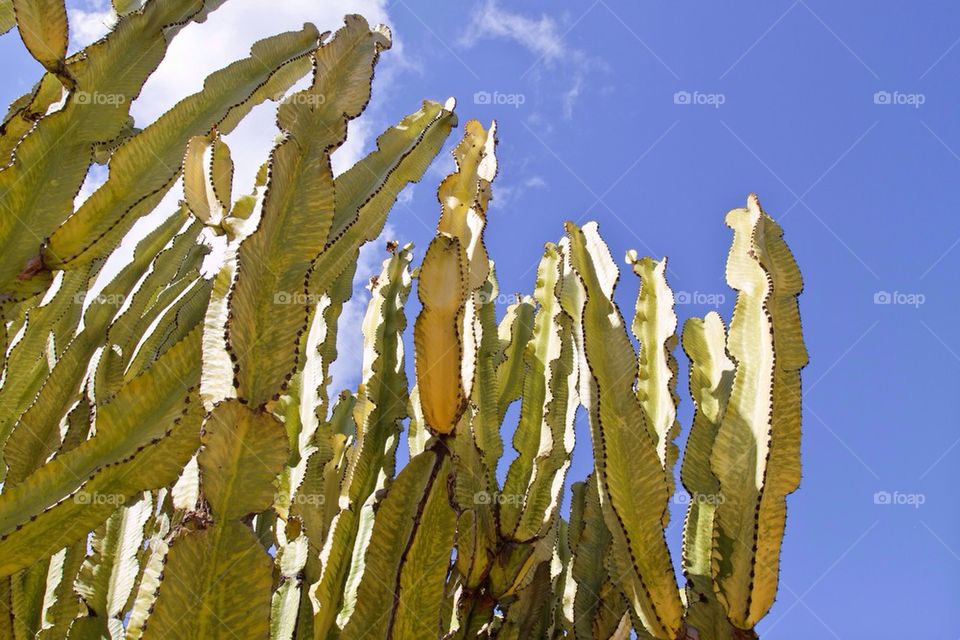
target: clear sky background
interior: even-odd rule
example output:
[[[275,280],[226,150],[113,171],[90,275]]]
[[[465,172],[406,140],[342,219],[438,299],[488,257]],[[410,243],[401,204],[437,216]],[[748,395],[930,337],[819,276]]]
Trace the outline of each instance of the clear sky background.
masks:
[[[242,55],[255,39],[311,21],[333,30],[344,12],[356,11],[392,26],[397,46],[383,56],[369,113],[356,126],[337,163],[343,167],[371,148],[375,134],[429,98],[457,97],[460,118],[498,119],[500,171],[486,237],[504,292],[531,292],[543,242],[561,237],[563,220],[598,220],[615,257],[634,247],[642,254],[669,257],[669,280],[680,300],[679,321],[717,307],[728,320],[733,300],[722,275],[731,235],[722,217],[755,190],[769,213],[779,220],[806,279],[801,309],[811,362],[804,375],[804,484],[789,500],[788,526],[783,550],[780,599],[758,629],[767,640],[960,638],[960,500],[960,435],[956,386],[960,371],[957,275],[960,271],[960,117],[960,5],[950,1],[772,0],[751,2],[475,1],[442,3],[431,0],[339,2],[231,0],[204,25],[187,28],[133,110],[141,126],[199,86],[205,74]],[[436,162],[424,182],[404,194],[387,233],[425,249],[437,217],[436,183],[453,165],[447,155]],[[269,106],[229,137],[238,166],[235,194],[246,193],[275,133]],[[1,99],[6,103],[26,91],[40,73],[13,32],[0,39]],[[352,385],[359,370],[355,327],[363,308],[362,285],[383,258],[380,244],[364,254],[357,285],[358,301],[348,308],[337,382]],[[105,32],[107,2],[70,1],[74,49]],[[571,479],[580,480],[590,471],[588,433],[581,419]],[[637,279],[626,275],[617,292],[626,314],[631,315]],[[684,436],[691,414],[684,357],[679,352]],[[103,171],[92,174],[81,199],[103,179]],[[673,525],[669,537],[677,550],[680,526]],[[676,504],[673,523],[681,522],[683,506]]]

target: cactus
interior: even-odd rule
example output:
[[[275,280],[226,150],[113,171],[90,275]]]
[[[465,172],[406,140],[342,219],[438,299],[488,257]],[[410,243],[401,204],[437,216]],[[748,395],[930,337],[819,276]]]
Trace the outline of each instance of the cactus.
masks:
[[[119,19],[106,38],[68,57],[64,3],[0,0],[0,30],[17,29],[46,72],[31,93],[14,102],[0,129],[0,146],[10,159],[0,170],[0,288],[3,358],[0,382],[0,604],[0,638],[629,638],[728,640],[747,638],[775,600],[787,495],[799,486],[800,371],[807,362],[796,301],[803,282],[779,228],[753,197],[726,216],[734,235],[726,275],[738,298],[728,329],[717,313],[687,320],[680,338],[664,259],[626,255],[640,286],[630,328],[613,297],[620,273],[595,224],[567,224],[564,238],[545,245],[531,294],[518,297],[499,318],[496,270],[483,239],[497,168],[496,127],[469,120],[453,153],[457,168],[438,185],[438,227],[419,264],[415,247],[391,241],[365,313],[359,386],[332,394],[330,377],[342,309],[351,296],[360,247],[378,238],[400,190],[421,178],[457,123],[453,102],[428,102],[377,137],[376,150],[336,177],[329,160],[369,101],[375,66],[391,43],[389,30],[349,15],[337,33],[320,35],[312,25],[255,43],[250,56],[210,75],[203,89],[141,129],[129,119],[129,100],[136,96],[181,27],[217,8],[220,0],[114,3]],[[225,137],[254,105],[277,100],[278,139],[249,194],[232,201],[233,161]],[[690,360],[689,390],[695,410],[679,473],[688,501],[679,584],[665,535],[678,457],[677,343]],[[183,184],[182,202],[137,243],[130,261],[108,279],[102,267],[139,218],[154,211],[175,184]],[[582,406],[590,425],[593,471],[573,484],[570,514],[561,511],[575,442],[573,419]],[[109,179],[75,210],[70,204],[92,161],[109,165]],[[507,438],[516,453],[501,485],[496,472]],[[84,98],[94,93],[117,97],[108,110]],[[411,324],[405,308],[414,288],[421,307]],[[517,424],[504,427],[510,405],[519,402]],[[291,86],[309,74],[308,87],[288,96]],[[223,249],[214,257],[207,244],[216,235]]]

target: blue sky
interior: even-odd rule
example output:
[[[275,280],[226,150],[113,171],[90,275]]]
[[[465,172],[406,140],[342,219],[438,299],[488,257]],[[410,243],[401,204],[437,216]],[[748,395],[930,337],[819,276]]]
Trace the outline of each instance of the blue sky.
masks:
[[[505,292],[530,292],[543,242],[561,237],[563,220],[597,220],[616,257],[633,247],[643,254],[669,257],[669,284],[690,303],[677,305],[680,321],[716,306],[727,319],[734,299],[722,276],[730,235],[722,216],[756,190],[767,212],[779,219],[806,278],[801,310],[811,362],[804,375],[804,482],[790,499],[779,600],[759,629],[764,639],[959,638],[960,504],[952,487],[960,486],[960,428],[952,382],[960,375],[957,274],[960,270],[960,121],[955,114],[960,95],[960,5],[943,0],[917,3],[811,0],[721,3],[667,2],[439,2],[415,0],[314,3],[232,0],[200,29],[182,33],[183,45],[134,111],[142,121],[197,87],[204,73],[241,54],[255,38],[311,20],[328,29],[348,9],[391,24],[398,46],[384,55],[369,113],[342,154],[345,163],[370,146],[375,132],[417,107],[421,98],[457,97],[460,118],[498,119],[500,171],[486,240]],[[425,248],[436,217],[435,185],[452,164],[444,157],[395,212],[390,233]],[[245,192],[274,131],[267,109],[233,135],[239,166],[236,193]],[[6,103],[25,91],[40,72],[12,33],[0,39],[4,76],[0,96]],[[102,2],[70,3],[77,43],[102,30]],[[587,432],[582,424],[571,478],[580,479],[589,471]],[[617,296],[629,314],[637,290],[633,276],[623,278]],[[685,387],[686,365],[681,354],[682,423],[688,427],[691,407]],[[381,256],[368,252],[361,268],[368,277]],[[338,379],[349,381],[349,354]]]

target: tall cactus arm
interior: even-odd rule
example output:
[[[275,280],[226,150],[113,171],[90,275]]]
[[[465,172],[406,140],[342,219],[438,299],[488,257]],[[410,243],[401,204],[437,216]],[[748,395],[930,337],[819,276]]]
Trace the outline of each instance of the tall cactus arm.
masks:
[[[69,59],[67,67],[83,94],[71,94],[64,105],[41,118],[17,144],[12,160],[0,169],[0,205],[6,212],[0,219],[0,293],[8,292],[21,272],[32,273],[31,258],[35,261],[42,241],[64,221],[72,210],[72,201],[86,175],[94,143],[115,139],[128,124],[130,105],[147,79],[163,58],[170,39],[182,26],[220,4],[220,0],[174,0],[170,2],[150,3],[140,12],[123,19],[107,37]],[[107,99],[111,104],[100,104]]]
[[[803,284],[800,273],[775,221],[763,212],[755,195],[749,196],[746,208],[732,210],[725,220],[735,233],[727,264],[727,282],[738,294],[727,342],[727,351],[736,368],[730,397],[715,440],[710,463],[724,499],[717,507],[718,540],[714,552],[714,574],[721,599],[733,624],[750,630],[772,605],[777,588],[780,546],[785,522],[785,496],[797,488],[800,478],[800,370],[807,362],[797,302]]]
[[[250,529],[237,519],[248,514],[262,512],[273,503],[276,490],[275,481],[288,458],[287,438],[282,423],[271,414],[248,407],[235,400],[226,400],[215,407],[204,426],[203,445],[198,458],[204,495],[210,507],[212,526],[201,521],[197,531],[186,530],[172,542],[165,562],[162,581],[153,612],[146,624],[144,638],[205,638],[268,637],[271,605],[272,563],[263,546]],[[182,614],[186,609],[196,613],[186,618]]]
[[[404,309],[412,284],[409,264],[412,259],[412,244],[392,250],[393,256],[384,261],[380,276],[371,282],[371,299],[362,326],[365,342],[362,361],[361,381],[358,396],[360,400],[355,411],[355,418],[360,431],[361,440],[372,439],[375,447],[382,448],[393,439],[392,450],[400,436],[401,423],[407,416],[408,398],[404,348],[402,338],[407,322]],[[383,471],[389,478],[395,474],[393,456],[389,455],[383,462]],[[351,469],[346,480],[352,482],[353,469]]]
[[[683,531],[683,568],[687,581],[687,625],[708,637],[729,638],[730,628],[725,612],[714,594],[712,571],[716,508],[722,497],[719,484],[710,467],[710,460],[719,425],[729,398],[735,366],[726,354],[726,332],[719,314],[710,311],[704,318],[690,318],[683,327],[682,345],[690,361],[689,387],[695,410],[691,429],[685,448],[680,477],[690,497]]]
[[[439,634],[444,587],[448,570],[456,520],[454,511],[450,508],[447,490],[447,478],[450,466],[449,457],[434,448],[425,451],[414,459],[402,470],[378,507],[371,539],[366,552],[364,576],[359,586],[356,609],[344,628],[341,638],[345,640],[431,637]]]
[[[324,545],[321,552],[322,572],[314,593],[319,605],[313,624],[315,637],[325,637],[331,633],[339,611],[352,564],[362,563],[362,550],[356,551],[355,545],[367,503],[395,473],[395,450],[400,437],[400,423],[406,417],[408,401],[402,335],[406,325],[404,307],[413,282],[408,267],[411,257],[411,245],[394,250],[393,255],[383,263],[383,268],[372,287],[371,298],[363,323],[364,345],[362,364],[362,379],[353,410],[357,431],[355,454],[347,466],[339,494],[339,503],[342,507],[331,526],[325,542],[316,538],[313,544]]]
[[[476,120],[467,122],[463,139],[452,151],[458,168],[442,181],[437,194],[442,208],[436,236],[429,246],[420,270],[418,293],[423,308],[416,321],[414,333],[417,378],[424,418],[429,429],[436,434],[450,434],[463,415],[471,395],[475,376],[477,347],[475,294],[483,287],[489,274],[489,260],[482,240],[491,183],[496,174],[495,123],[487,130]]]
[[[495,275],[494,266],[491,260],[487,280],[481,288],[476,303],[477,351],[476,382],[473,388],[473,396],[472,401],[476,408],[471,421],[471,431],[477,447],[484,458],[488,485],[495,482],[496,466],[503,452],[503,446],[500,430],[496,369],[504,346],[500,338],[496,318],[496,302],[498,295],[498,287]]]
[[[509,539],[515,538],[534,475],[534,460],[542,450],[548,453],[556,445],[545,419],[545,407],[555,389],[551,388],[550,370],[560,358],[563,336],[557,324],[560,310],[555,291],[561,272],[562,257],[555,245],[547,244],[537,270],[537,277],[534,299],[539,307],[535,315],[533,336],[524,353],[525,369],[522,388],[522,399],[519,422],[514,432],[513,445],[519,456],[511,463],[504,483],[503,494],[507,498],[500,507],[500,533]]]
[[[320,579],[322,567],[320,556],[324,542],[340,509],[338,497],[347,464],[347,439],[357,431],[352,415],[357,398],[348,392],[344,392],[334,407],[330,421],[326,422],[317,429],[306,448],[301,449],[302,458],[290,472],[290,484],[293,492],[287,520],[287,529],[296,529],[297,522],[306,538],[309,548],[302,572],[297,575],[301,585],[297,615],[298,637],[314,638],[314,607],[310,591]]]
[[[214,127],[225,134],[254,107],[295,83],[309,69],[307,54],[315,48],[318,36],[316,28],[308,24],[301,31],[284,33],[253,44],[250,56],[213,73],[205,80],[203,90],[183,99],[167,112],[117,149],[110,161],[108,179],[51,236],[43,252],[43,263],[47,268],[73,269],[109,251],[139,218],[153,210],[175,182],[181,170],[186,145],[193,136],[205,134]]]
[[[308,310],[312,316],[311,331],[301,337],[300,366],[304,372],[305,397],[310,398],[315,419],[301,415],[303,424],[309,428],[318,420],[325,420],[328,404],[326,388],[328,368],[336,357],[337,322],[343,305],[352,295],[352,280],[360,246],[376,238],[383,228],[387,214],[403,187],[419,180],[457,122],[453,113],[438,103],[426,101],[421,109],[407,116],[377,137],[377,149],[335,179],[336,207],[327,242],[309,275],[308,291],[312,299],[322,301]],[[308,360],[313,357],[316,366],[309,369]],[[313,339],[315,344],[306,344]]]
[[[463,344],[460,362],[463,391],[467,400],[471,397],[476,375],[481,326],[478,318],[481,290],[486,284],[491,263],[483,239],[488,204],[491,196],[491,184],[497,172],[496,147],[496,121],[487,130],[476,120],[467,121],[462,141],[452,150],[457,169],[440,183],[437,194],[442,207],[437,229],[438,233],[450,235],[458,240],[465,259],[466,290],[471,303],[464,305],[460,331]]]
[[[92,543],[93,552],[85,561],[76,582],[76,588],[88,609],[88,618],[96,618],[95,623],[103,635],[110,637],[122,635],[122,619],[125,606],[141,568],[139,564],[138,553],[144,539],[145,528],[154,506],[151,493],[117,510],[93,536]]]
[[[679,435],[680,425],[676,418],[679,397],[676,392],[677,376],[677,363],[673,353],[677,343],[677,319],[674,309],[674,296],[666,281],[667,258],[658,261],[649,257],[637,258],[635,252],[629,252],[626,259],[641,282],[632,325],[632,330],[639,343],[637,395],[643,410],[646,424],[657,444],[657,452],[663,467],[669,495],[674,493],[674,467],[679,454],[674,440]],[[665,512],[664,526],[668,525],[669,511]]]
[[[375,150],[336,177],[335,188],[337,195],[336,209],[330,229],[328,246],[330,245],[355,223],[365,207],[372,205],[377,208],[390,207],[399,193],[408,183],[419,180],[427,166],[439,150],[429,144],[422,147],[424,133],[445,110],[449,111],[445,106],[433,101],[424,101],[421,108],[402,119],[400,123],[387,129],[377,137]],[[369,202],[376,197],[379,202]],[[452,109],[452,103],[446,106]]]
[[[256,407],[278,397],[296,369],[298,340],[306,327],[308,305],[302,300],[308,270],[325,245],[335,212],[334,183],[329,155],[345,141],[348,121],[361,114],[369,99],[373,70],[381,51],[390,46],[389,36],[376,29],[372,31],[361,16],[348,16],[345,26],[315,53],[316,69],[313,84],[279,106],[277,124],[286,136],[271,153],[270,177],[259,228],[240,245],[237,280],[230,301],[232,320],[228,325],[230,351],[237,368],[236,379],[239,395]]]
[[[437,230],[457,238],[468,261],[467,271],[470,275],[467,285],[470,292],[479,289],[487,279],[489,272],[489,259],[483,240],[487,208],[490,198],[491,184],[495,177],[497,168],[495,151],[496,143],[496,121],[487,131],[476,119],[467,122],[462,140],[453,151],[457,169],[442,181],[438,189],[438,198],[441,204],[441,213]]]
[[[300,441],[304,444],[313,436],[321,422],[326,422],[330,408],[329,386],[331,382],[330,369],[338,357],[337,340],[340,318],[345,304],[352,298],[356,264],[349,266],[318,301],[305,340],[300,341],[305,353],[299,374],[302,388],[299,408],[301,428]]]
[[[418,275],[418,294],[422,307],[415,324],[414,335],[416,370],[421,405],[426,426],[434,433],[443,434],[451,433],[466,409],[467,401],[462,374],[464,347],[462,327],[464,308],[467,301],[467,265],[460,241],[456,238],[445,234],[438,234],[429,245]]]
[[[550,369],[549,384],[552,392],[545,409],[544,421],[549,433],[549,438],[544,434],[534,465],[531,483],[517,535],[521,537],[542,535],[556,517],[560,506],[564,482],[575,444],[574,420],[580,400],[577,392],[578,360],[575,356],[572,332],[573,321],[564,314],[559,314],[557,331],[562,335],[561,353]]]
[[[54,459],[0,495],[0,574],[6,575],[38,558],[51,554],[83,533],[96,527],[112,513],[117,502],[150,488],[163,486],[174,479],[191,453],[182,458],[183,449],[190,441],[188,428],[197,429],[191,407],[196,405],[195,387],[199,377],[199,329],[172,348],[146,372],[126,385],[111,402],[100,408],[97,417],[97,435]],[[98,503],[83,504],[95,491],[114,495],[112,501],[104,499]],[[164,452],[164,446],[146,446],[155,441],[170,441],[167,462],[156,461]],[[142,465],[148,463],[158,465],[147,474]],[[125,476],[132,469],[141,469],[137,475]],[[67,526],[62,521],[72,516],[76,519]],[[83,519],[75,514],[84,511]]]
[[[581,375],[581,396],[588,410],[595,442],[595,465],[605,521],[613,537],[613,553],[624,592],[634,615],[654,637],[669,640],[674,639],[681,625],[682,607],[662,526],[663,514],[667,507],[667,486],[655,444],[646,427],[642,410],[633,388],[636,371],[636,355],[627,335],[623,319],[612,299],[618,271],[593,222],[580,229],[568,222],[567,229],[572,264],[583,285],[586,297],[581,320],[584,354],[588,369],[587,385]]]
[[[410,115],[377,138],[377,149],[352,168],[337,178],[337,210],[328,241],[310,273],[308,291],[311,296],[317,297],[326,293],[350,265],[356,262],[362,245],[377,238],[383,230],[387,215],[402,188],[411,182],[419,181],[457,123],[452,99],[445,106],[427,100],[420,110]]]
[[[556,245],[548,243],[538,270],[535,297],[540,306],[534,322],[534,335],[527,349],[520,421],[514,433],[514,447],[518,453],[507,474],[503,492],[507,499],[500,505],[500,531],[508,539],[525,541],[541,535],[549,528],[555,515],[564,473],[573,445],[573,418],[577,403],[576,393],[570,388],[576,385],[572,348],[571,321],[563,312],[556,292],[561,277],[563,257]]]

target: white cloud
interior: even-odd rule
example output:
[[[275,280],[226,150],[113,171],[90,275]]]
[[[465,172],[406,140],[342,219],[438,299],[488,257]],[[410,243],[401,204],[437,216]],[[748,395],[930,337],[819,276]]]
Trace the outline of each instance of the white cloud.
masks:
[[[538,18],[533,18],[501,8],[496,0],[483,0],[473,14],[471,22],[459,41],[464,46],[471,47],[484,39],[502,39],[515,41],[536,56],[530,67],[523,75],[530,74],[536,76],[540,65],[549,69],[561,68],[570,78],[571,86],[561,94],[561,106],[564,119],[572,118],[574,105],[581,92],[585,76],[591,70],[601,65],[587,56],[583,51],[567,46],[564,41],[565,29],[554,17],[543,14]]]
[[[526,179],[524,182],[524,185],[529,188],[542,188],[547,186],[547,183],[543,177],[538,175],[536,175]]]
[[[70,30],[70,50],[75,51],[83,48],[99,39],[107,33],[115,23],[116,17],[111,4],[108,0],[89,0],[79,3],[69,3],[68,10],[68,19]]]
[[[414,198],[415,184],[409,184],[398,194],[397,203],[402,206],[409,206]]]
[[[492,207],[495,209],[502,209],[515,202],[531,189],[541,189],[546,187],[547,183],[543,177],[538,175],[533,175],[517,183],[495,183],[493,187],[493,192]]]
[[[580,95],[583,81],[583,77],[579,75],[574,78],[574,84],[562,95],[562,107],[564,118],[568,120],[572,118],[574,104]]]
[[[565,53],[559,28],[555,20],[544,14],[538,19],[534,19],[502,9],[497,4],[496,0],[485,0],[475,12],[467,31],[461,39],[461,43],[472,47],[479,39],[497,37],[516,41],[535,54],[550,62],[562,59]]]

